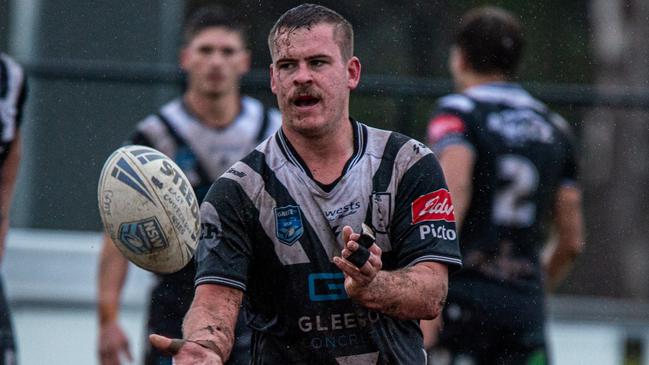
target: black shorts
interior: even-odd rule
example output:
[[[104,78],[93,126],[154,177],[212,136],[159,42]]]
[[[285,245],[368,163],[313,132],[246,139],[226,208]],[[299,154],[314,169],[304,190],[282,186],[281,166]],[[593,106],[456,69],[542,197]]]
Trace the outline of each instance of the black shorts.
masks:
[[[437,347],[430,353],[434,364],[516,365],[525,364],[548,364],[548,359],[544,331],[544,310],[543,297],[537,293],[529,293],[496,284],[477,282],[469,283],[452,283],[447,302],[443,312],[443,329],[440,335]]]
[[[16,354],[16,346],[14,338],[11,316],[9,307],[6,298],[3,285],[2,277],[0,275],[0,365],[17,365]]]

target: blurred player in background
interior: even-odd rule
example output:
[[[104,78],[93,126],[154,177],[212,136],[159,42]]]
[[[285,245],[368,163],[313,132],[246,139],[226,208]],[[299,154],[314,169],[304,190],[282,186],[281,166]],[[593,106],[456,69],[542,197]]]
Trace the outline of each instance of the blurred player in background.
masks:
[[[428,142],[439,157],[454,203],[464,265],[464,269],[451,279],[447,304],[442,317],[442,328],[435,354],[436,364],[542,364],[547,362],[544,334],[544,291],[552,289],[564,278],[583,246],[581,192],[576,182],[577,172],[574,142],[567,123],[511,80],[518,66],[524,43],[521,26],[515,16],[499,8],[485,7],[470,11],[463,18],[450,55],[450,69],[459,93],[441,98],[428,126]],[[427,344],[434,342],[435,323],[423,323]],[[544,246],[553,223],[558,237],[555,245]]]
[[[269,33],[271,89],[276,94],[282,115],[282,128],[215,182],[201,207],[203,232],[196,255],[198,266],[196,295],[183,327],[185,342],[154,335],[150,339],[160,348],[177,352],[175,364],[220,364],[230,353],[237,314],[245,290],[253,334],[253,364],[424,364],[426,360],[418,320],[437,316],[446,297],[448,271],[460,266],[452,206],[442,171],[431,151],[422,144],[397,133],[372,128],[349,117],[349,97],[360,81],[361,64],[353,54],[353,30],[348,21],[331,9],[307,3],[285,12]],[[376,237],[375,244],[369,244],[369,260],[356,266],[352,262],[361,251],[359,232],[363,223],[373,226]]]
[[[0,53],[0,123],[2,133],[0,139],[0,263],[3,256],[9,225],[9,212],[17,176],[21,152],[21,143],[19,130],[26,94],[26,80],[24,72],[18,64],[4,53]],[[16,346],[12,328],[10,313],[3,286],[2,278],[0,275],[0,365],[13,365],[17,364],[16,353]]]
[[[169,102],[157,112],[138,123],[137,130],[128,143],[150,146],[161,151],[173,159],[185,173],[192,184],[200,203],[213,181],[235,162],[247,154],[260,142],[278,129],[281,122],[279,112],[265,108],[260,101],[240,94],[239,88],[240,78],[249,70],[250,60],[243,27],[221,8],[207,7],[198,10],[190,16],[184,28],[184,43],[180,56],[180,65],[187,75],[187,89],[183,96]],[[128,341],[118,321],[120,296],[127,272],[127,261],[106,235],[102,251],[99,272],[99,354],[102,365],[121,364],[123,358],[131,359]],[[193,298],[195,265],[193,261],[178,273],[158,276],[150,301],[148,325],[148,333],[158,333],[180,338],[182,320]],[[250,332],[241,321],[237,329],[237,344],[229,364],[248,364],[250,356],[249,352]],[[171,364],[171,359],[152,348],[147,348],[145,364],[150,365]]]

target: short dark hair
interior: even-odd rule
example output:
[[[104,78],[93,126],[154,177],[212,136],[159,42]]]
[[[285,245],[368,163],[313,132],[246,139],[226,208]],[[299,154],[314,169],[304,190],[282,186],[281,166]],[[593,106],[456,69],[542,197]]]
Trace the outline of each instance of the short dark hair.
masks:
[[[247,46],[246,34],[246,30],[243,24],[234,16],[228,12],[225,8],[214,5],[207,5],[199,8],[192,12],[186,19],[183,29],[183,45],[188,45],[194,38],[198,34],[207,28],[218,27],[222,27],[234,32],[239,33],[245,46]]]
[[[463,17],[458,31],[455,38],[455,45],[461,49],[470,67],[478,73],[488,73],[501,72],[509,76],[514,75],[519,64],[524,46],[523,30],[518,18],[511,13],[501,8],[487,6],[474,9],[466,13]]]
[[[268,44],[272,56],[277,38],[281,32],[285,31],[289,32],[301,28],[308,28],[315,25],[323,23],[334,25],[334,37],[338,44],[344,59],[348,59],[352,57],[354,48],[353,40],[354,36],[352,25],[342,16],[338,13],[326,7],[319,5],[306,3],[290,9],[279,18],[270,31],[268,38]]]

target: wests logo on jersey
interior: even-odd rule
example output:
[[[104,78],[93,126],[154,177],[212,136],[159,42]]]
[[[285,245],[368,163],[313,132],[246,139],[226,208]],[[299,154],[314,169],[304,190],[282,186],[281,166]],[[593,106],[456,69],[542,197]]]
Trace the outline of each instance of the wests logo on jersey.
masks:
[[[427,135],[429,143],[436,143],[448,134],[459,134],[465,132],[465,127],[463,121],[458,116],[451,114],[442,114],[436,116],[428,122]]]
[[[449,222],[455,222],[454,213],[454,209],[452,203],[450,194],[447,189],[441,189],[419,197],[413,202],[411,207],[412,215],[412,224],[427,221],[438,221],[443,220]]]

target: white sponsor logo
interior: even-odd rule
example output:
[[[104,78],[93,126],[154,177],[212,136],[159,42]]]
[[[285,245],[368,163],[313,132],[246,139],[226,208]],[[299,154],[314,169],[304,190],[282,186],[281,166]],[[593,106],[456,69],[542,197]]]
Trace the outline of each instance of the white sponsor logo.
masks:
[[[554,139],[554,135],[553,130],[549,123],[536,113],[528,110],[508,110],[498,113],[492,113],[488,115],[487,122],[488,129],[503,136],[506,139],[515,143],[521,143],[527,141],[536,141],[544,143],[551,143]]]
[[[431,236],[435,238],[439,238],[445,240],[455,240],[457,237],[456,231],[454,229],[450,229],[440,225],[436,227],[436,225],[432,223],[430,224],[424,224],[419,226],[420,235],[420,239],[423,240],[429,236]]]
[[[324,214],[329,221],[355,214],[361,207],[361,203],[358,201],[353,201],[341,207],[331,210],[325,210]]]
[[[329,315],[304,316],[299,318],[298,325],[302,332],[339,330],[348,329],[367,326],[370,323],[376,323],[379,319],[379,313],[368,310],[367,314],[363,313],[333,313]]]

